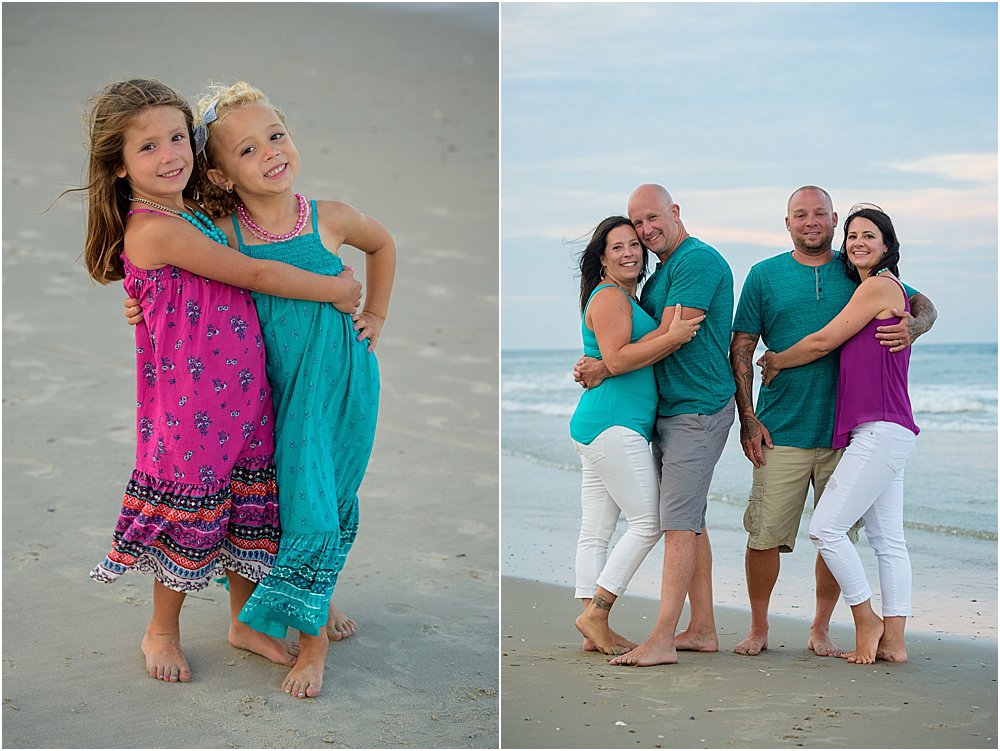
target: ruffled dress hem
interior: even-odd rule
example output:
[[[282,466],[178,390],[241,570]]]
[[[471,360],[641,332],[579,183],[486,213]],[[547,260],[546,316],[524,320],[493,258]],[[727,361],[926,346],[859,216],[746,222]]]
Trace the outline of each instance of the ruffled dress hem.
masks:
[[[282,534],[278,556],[269,574],[256,588],[238,618],[256,631],[278,638],[283,638],[289,626],[311,636],[318,636],[328,617],[329,605],[342,562],[341,531],[329,531],[304,534]]]
[[[229,570],[254,582],[262,581],[274,565],[280,532],[274,464],[270,457],[248,457],[235,467],[230,478],[203,484],[189,484],[166,480],[135,470],[126,490],[111,551],[90,573],[90,578],[103,583],[112,583],[129,570],[152,575],[165,586],[176,591],[189,592],[203,589],[216,577]]]

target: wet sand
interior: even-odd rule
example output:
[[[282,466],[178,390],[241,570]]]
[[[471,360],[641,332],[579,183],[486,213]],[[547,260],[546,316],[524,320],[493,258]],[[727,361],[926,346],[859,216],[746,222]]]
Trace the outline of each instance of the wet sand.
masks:
[[[502,578],[501,661],[503,704],[501,738],[505,748],[997,748],[997,645],[916,632],[908,635],[909,663],[856,665],[839,658],[819,658],[807,649],[808,621],[780,616],[770,618],[770,648],[757,657],[737,656],[730,651],[745,632],[748,613],[738,608],[716,607],[720,644],[719,653],[680,653],[676,665],[638,668],[610,666],[603,655],[584,651],[572,623],[579,611],[571,588],[506,577]],[[657,601],[625,596],[613,607],[612,624],[623,635],[641,642],[655,621]],[[852,644],[852,629],[838,624],[832,634],[842,647]]]

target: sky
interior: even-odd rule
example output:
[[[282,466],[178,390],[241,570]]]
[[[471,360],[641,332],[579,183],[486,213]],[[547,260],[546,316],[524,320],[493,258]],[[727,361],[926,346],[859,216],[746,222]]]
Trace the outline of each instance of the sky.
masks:
[[[800,185],[817,184],[829,191],[842,221],[853,203],[874,202],[891,215],[901,242],[900,277],[932,299],[940,316],[925,342],[997,342],[997,4],[991,3],[503,3],[501,11],[501,349],[571,348],[580,346],[578,255],[599,220],[625,211],[628,194],[639,184],[655,181],[669,189],[689,232],[717,248],[732,265],[737,295],[752,263],[792,248],[784,222],[789,194]],[[844,239],[838,227],[834,247]]]

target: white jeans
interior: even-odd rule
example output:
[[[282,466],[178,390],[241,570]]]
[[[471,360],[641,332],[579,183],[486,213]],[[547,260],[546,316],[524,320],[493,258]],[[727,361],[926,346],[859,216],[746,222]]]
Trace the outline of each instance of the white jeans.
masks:
[[[602,432],[588,445],[573,441],[582,463],[582,483],[581,496],[582,518],[576,558],[576,581],[575,598],[592,598],[598,585],[617,596],[623,594],[636,570],[660,537],[659,502],[659,486],[649,444],[643,436],[624,427],[614,426]],[[622,511],[628,523],[628,528],[609,555],[607,550]]]
[[[851,607],[871,598],[872,593],[858,553],[847,537],[847,532],[858,518],[863,518],[867,537],[877,557],[883,616],[911,616],[911,567],[903,531],[903,479],[905,466],[913,450],[916,436],[909,430],[894,423],[880,421],[861,424],[851,431],[850,441],[815,509],[808,533],[842,590],[844,601]]]

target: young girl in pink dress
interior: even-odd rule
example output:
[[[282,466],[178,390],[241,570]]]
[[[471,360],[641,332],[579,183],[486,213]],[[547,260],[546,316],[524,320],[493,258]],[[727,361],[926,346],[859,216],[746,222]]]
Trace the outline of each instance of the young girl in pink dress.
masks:
[[[126,490],[110,553],[90,572],[93,579],[111,583],[129,569],[153,574],[153,613],[141,644],[150,676],[164,681],[191,681],[191,672],[180,645],[179,613],[187,593],[207,586],[213,576],[227,573],[231,599],[230,643],[286,665],[295,664],[282,641],[255,631],[236,618],[255,586],[273,566],[279,535],[271,395],[264,369],[264,350],[258,319],[247,289],[335,304],[341,311],[356,311],[361,289],[348,272],[338,277],[315,275],[278,262],[254,260],[226,247],[226,238],[184,193],[195,171],[191,109],[177,93],[155,80],[132,80],[113,83],[93,98],[91,115],[88,199],[88,232],[84,256],[90,275],[102,284],[122,279],[129,296],[141,299],[145,321],[136,328],[137,384],[137,462]]]

